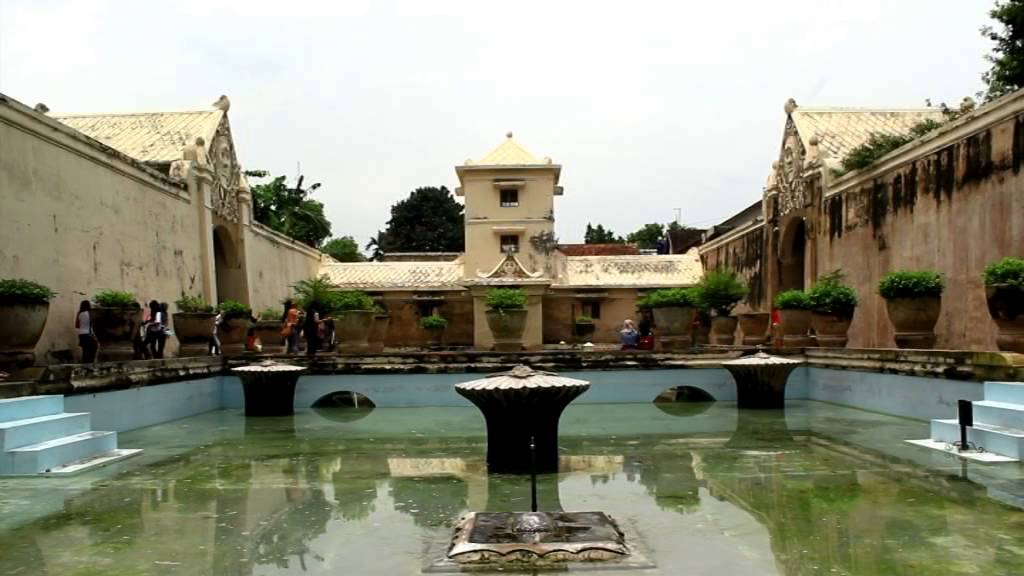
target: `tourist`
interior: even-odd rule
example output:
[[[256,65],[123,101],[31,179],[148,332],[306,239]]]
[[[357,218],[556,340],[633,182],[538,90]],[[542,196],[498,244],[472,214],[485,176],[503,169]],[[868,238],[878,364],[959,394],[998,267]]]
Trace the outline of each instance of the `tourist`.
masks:
[[[161,329],[158,335],[157,344],[157,358],[163,358],[165,348],[168,334],[170,333],[170,317],[168,313],[168,305],[165,301],[160,304],[160,315]]]
[[[307,344],[307,355],[312,358],[320,348],[322,341],[322,337],[321,330],[323,329],[321,320],[314,304],[310,304],[306,309],[304,328],[304,332]]]
[[[82,350],[82,363],[89,364],[95,362],[98,346],[98,341],[92,327],[91,314],[91,304],[89,300],[81,300],[79,311],[76,317],[75,326],[80,346]]]
[[[162,346],[159,341],[165,337],[164,330],[163,314],[159,302],[152,300],[149,304],[149,313],[148,318],[144,323],[146,328],[145,345],[149,357],[156,358],[162,358]]]
[[[630,319],[625,319],[622,328],[619,332],[620,341],[622,346],[621,350],[636,350],[639,338],[639,333],[636,329],[632,320]]]
[[[285,338],[286,344],[286,353],[291,354],[297,351],[299,331],[299,310],[295,303],[288,299],[285,303],[285,314],[283,318],[284,325],[282,330],[282,334]]]
[[[221,355],[222,352],[219,337],[219,330],[224,320],[224,315],[222,310],[218,307],[217,313],[213,320],[210,344],[209,349],[210,355]]]

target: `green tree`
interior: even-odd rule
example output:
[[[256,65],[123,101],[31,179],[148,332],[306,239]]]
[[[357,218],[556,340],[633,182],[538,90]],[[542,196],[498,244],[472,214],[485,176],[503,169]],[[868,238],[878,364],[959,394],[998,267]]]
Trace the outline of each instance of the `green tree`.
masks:
[[[325,242],[321,250],[340,262],[358,262],[366,260],[365,256],[359,251],[359,247],[355,240],[350,236],[337,237]]]
[[[464,250],[464,222],[463,207],[446,187],[419,187],[405,199],[392,206],[390,219],[384,232],[379,234],[371,241],[374,245],[374,249],[384,252],[460,252]]]
[[[331,222],[325,217],[323,203],[310,198],[311,194],[320,187],[321,183],[315,183],[307,189],[302,188],[304,177],[300,175],[294,188],[288,188],[286,176],[276,176],[269,182],[256,184],[251,187],[254,219],[272,229],[315,248],[319,247],[331,234]],[[253,178],[266,178],[270,174],[265,171],[247,171],[246,176]]]
[[[986,57],[992,64],[990,70],[983,74],[983,80],[988,87],[986,99],[990,101],[1024,86],[1024,0],[997,0],[994,7],[989,13],[990,17],[997,22],[997,26],[984,26],[981,33],[995,43],[991,54]]]
[[[380,261],[384,256],[383,247],[386,242],[385,235],[383,231],[378,230],[377,234],[371,237],[365,246],[364,249],[370,252],[369,260],[376,261]]]
[[[591,244],[624,243],[623,238],[616,236],[612,230],[606,229],[600,224],[593,226],[588,222],[585,232],[584,239],[584,243]]]
[[[645,249],[655,249],[658,241],[664,237],[665,233],[665,227],[661,224],[653,223],[649,223],[627,236],[627,242],[634,243],[640,248]]]

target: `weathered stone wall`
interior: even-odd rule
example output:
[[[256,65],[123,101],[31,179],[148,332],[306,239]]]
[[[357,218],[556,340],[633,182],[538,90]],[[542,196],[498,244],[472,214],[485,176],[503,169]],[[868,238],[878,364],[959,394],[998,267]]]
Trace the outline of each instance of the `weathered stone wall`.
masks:
[[[996,330],[987,310],[981,273],[986,265],[1007,255],[1024,256],[1024,175],[1020,174],[1024,133],[1024,117],[1018,112],[1001,119],[998,113],[1019,102],[1017,98],[952,130],[941,134],[867,172],[837,183],[821,204],[815,228],[817,269],[824,272],[842,268],[861,298],[850,333],[850,347],[891,347],[895,343],[883,300],[877,293],[878,281],[887,271],[901,269],[933,269],[943,274],[946,281],[942,314],[936,327],[938,348],[994,350]]]
[[[251,307],[258,312],[268,307],[280,308],[283,300],[292,294],[294,284],[299,281],[316,277],[321,261],[321,253],[307,246],[268,229],[258,224],[246,228],[245,245],[247,260],[248,282]]]
[[[764,226],[758,225],[745,232],[737,235],[723,242],[709,243],[706,248],[701,248],[701,259],[704,270],[709,271],[720,269],[733,271],[747,283],[750,290],[746,299],[737,306],[736,313],[754,311],[768,311],[770,307],[766,278],[765,250],[766,244]]]
[[[463,291],[448,291],[435,294],[437,299],[424,299],[422,293],[418,299],[415,293],[410,291],[382,292],[380,303],[391,316],[385,341],[386,347],[413,347],[425,345],[429,339],[429,333],[420,327],[420,317],[434,311],[448,320],[448,325],[444,333],[442,343],[447,346],[471,346],[473,342],[473,302],[468,293]]]
[[[585,313],[584,303],[589,299],[579,297],[574,290],[553,290],[543,298],[543,321],[544,341],[547,345],[562,342],[572,343],[578,340],[573,334],[575,318]],[[616,343],[620,341],[618,333],[625,319],[632,319],[637,326],[639,322],[639,315],[636,309],[636,300],[639,294],[636,289],[611,289],[604,291],[604,296],[594,301],[600,305],[600,318],[594,318],[595,330],[587,340],[596,343]]]
[[[80,301],[106,288],[133,291],[141,301],[157,300],[172,302],[183,292],[195,293],[201,285],[199,233],[195,207],[186,188],[128,160],[115,151],[96,147],[55,121],[0,102],[0,204],[3,208],[0,226],[0,278],[20,277],[40,282],[60,293],[51,303],[46,329],[36,351],[38,361],[45,361],[47,352],[78,351],[73,321]]]

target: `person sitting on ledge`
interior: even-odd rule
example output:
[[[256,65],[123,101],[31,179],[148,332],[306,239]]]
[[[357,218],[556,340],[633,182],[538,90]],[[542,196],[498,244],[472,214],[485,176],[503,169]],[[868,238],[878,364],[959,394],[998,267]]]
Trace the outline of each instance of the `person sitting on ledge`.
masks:
[[[619,332],[620,341],[622,346],[621,350],[633,350],[637,349],[639,334],[635,327],[631,319],[625,319],[623,324],[623,328]]]

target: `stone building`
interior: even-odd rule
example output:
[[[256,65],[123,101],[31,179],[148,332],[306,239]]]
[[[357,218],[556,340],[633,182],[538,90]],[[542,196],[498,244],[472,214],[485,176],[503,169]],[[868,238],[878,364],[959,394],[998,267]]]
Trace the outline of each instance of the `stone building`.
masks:
[[[251,199],[231,134],[228,98],[222,97],[208,109],[155,113],[67,115],[45,113],[45,105],[31,108],[0,94],[0,204],[3,208],[0,230],[0,278],[22,277],[44,284],[60,293],[52,302],[44,334],[35,352],[38,360],[68,360],[77,346],[72,322],[79,302],[104,289],[126,290],[136,294],[140,301],[172,302],[184,294],[202,296],[211,303],[233,298],[256,308],[279,305],[296,281],[317,275],[323,256],[316,250],[281,235],[253,221]]]
[[[785,106],[786,116],[779,151],[759,201],[707,233],[699,251],[705,269],[726,268],[737,272],[749,281],[752,293],[745,307],[766,312],[775,294],[783,290],[809,288],[820,275],[840,269],[861,298],[850,331],[850,347],[894,347],[894,339],[883,301],[877,293],[878,280],[887,272],[899,269],[931,269],[943,274],[947,283],[937,330],[938,348],[995,350],[996,328],[987,311],[981,274],[986,265],[1007,255],[1024,256],[1024,177],[1020,173],[1024,150],[1024,92],[1018,92],[958,117],[858,171],[841,174],[840,162],[853,148],[867,141],[872,133],[906,135],[921,119],[946,120],[939,108],[904,110],[887,109],[803,108],[791,100]]]
[[[527,347],[536,349],[544,344],[571,340],[575,317],[592,316],[597,327],[592,338],[595,342],[618,342],[617,332],[625,318],[636,318],[635,301],[640,291],[661,287],[688,286],[697,282],[703,272],[695,249],[687,254],[657,256],[632,254],[569,256],[560,251],[554,235],[555,199],[564,192],[559,182],[562,167],[548,158],[537,158],[517,143],[509,133],[503,142],[480,160],[469,160],[455,169],[461,183],[455,193],[465,199],[465,252],[451,261],[395,261],[325,264],[322,270],[338,288],[364,290],[379,298],[392,316],[386,343],[391,346],[422,343],[427,338],[417,323],[420,317],[436,312],[450,320],[445,336],[448,345],[470,345],[487,350],[493,344],[484,316],[486,290],[498,286],[516,286],[528,294],[529,319],[524,339]]]

